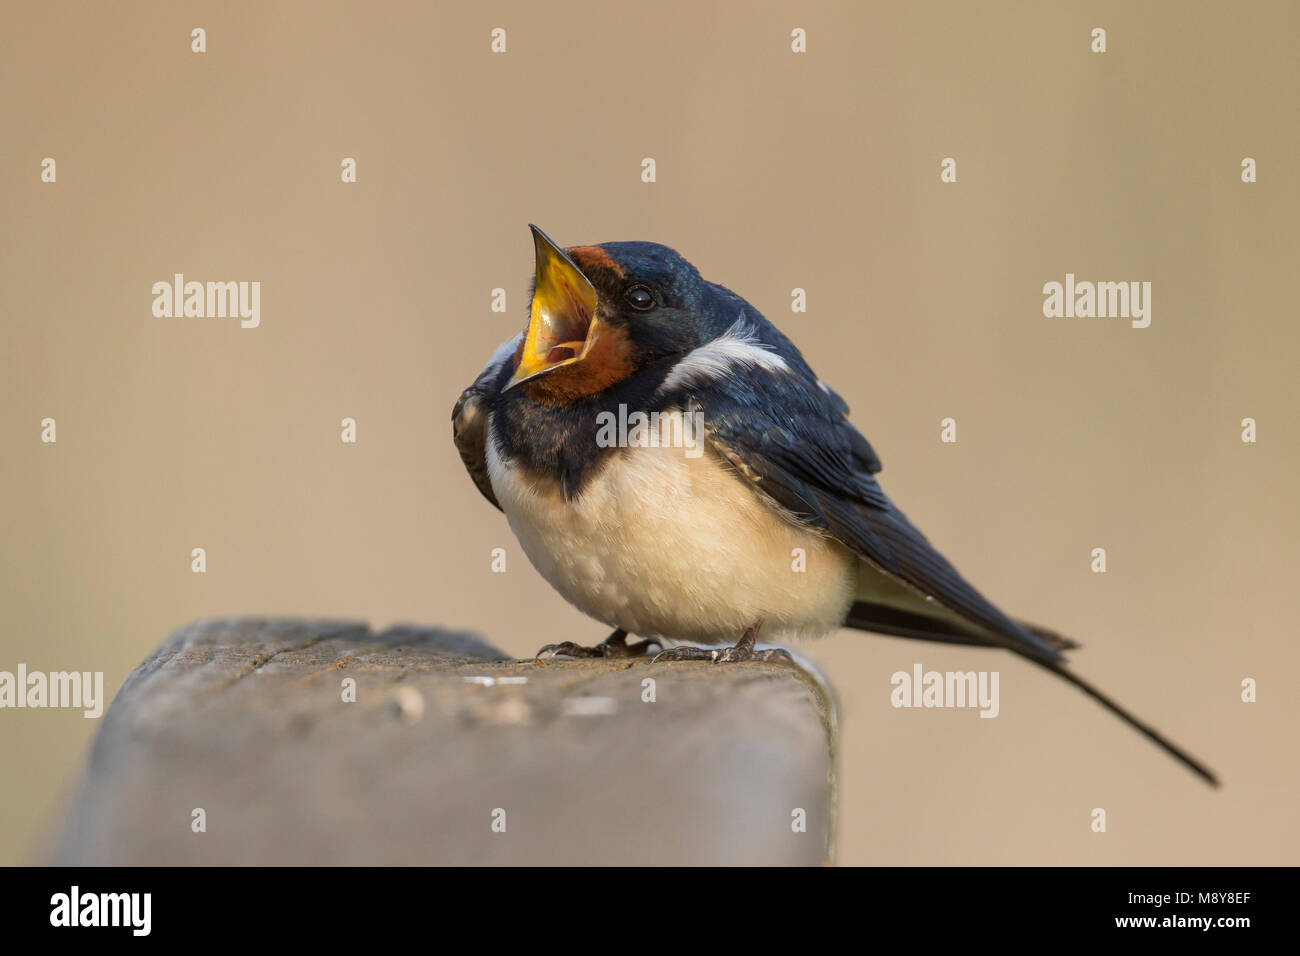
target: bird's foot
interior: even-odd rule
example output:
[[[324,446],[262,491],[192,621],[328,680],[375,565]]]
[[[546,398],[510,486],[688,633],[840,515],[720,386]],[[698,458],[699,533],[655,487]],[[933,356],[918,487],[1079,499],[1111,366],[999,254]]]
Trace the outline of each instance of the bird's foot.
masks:
[[[582,658],[620,658],[646,656],[651,646],[662,648],[660,642],[650,639],[627,644],[627,632],[620,628],[611,633],[607,639],[596,646],[582,646],[570,641],[546,645],[538,650],[535,659],[541,659],[543,655]]]
[[[795,664],[792,655],[786,650],[779,648],[756,649],[755,646],[759,625],[755,624],[746,630],[736,645],[719,650],[713,650],[692,646],[683,646],[671,648],[663,651],[654,658],[654,662],[667,661],[707,661],[718,663],[753,661]]]

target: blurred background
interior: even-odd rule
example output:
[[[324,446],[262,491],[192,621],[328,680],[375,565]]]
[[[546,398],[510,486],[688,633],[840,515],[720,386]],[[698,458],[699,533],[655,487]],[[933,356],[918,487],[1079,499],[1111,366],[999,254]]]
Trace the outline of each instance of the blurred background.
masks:
[[[0,14],[0,597],[0,670],[103,670],[107,694],[171,631],[204,615],[316,615],[468,627],[517,656],[557,640],[596,641],[607,631],[565,604],[528,565],[501,515],[479,498],[451,443],[449,409],[498,344],[524,326],[534,221],[564,245],[636,238],[668,243],[786,329],[821,376],[844,395],[884,462],[883,487],[968,577],[1007,611],[1081,639],[1076,668],[1222,773],[1216,793],[1068,685],[1009,655],[844,632],[802,649],[821,662],[841,696],[839,861],[851,864],[1296,864],[1296,693],[1283,682],[1300,664],[1293,607],[1297,571],[1296,229],[1299,7],[1292,3],[659,3],[632,6],[592,3],[7,3]],[[71,710],[0,710],[0,865],[32,859],[100,724]],[[920,661],[926,669],[1001,671],[1001,714],[891,708],[889,676]],[[180,272],[197,281],[261,281],[261,322],[153,317],[151,285]],[[1043,283],[1079,279],[1152,282],[1152,323],[1043,317]],[[358,444],[340,442],[342,418],[357,419]],[[509,573],[490,573],[494,547],[507,549]],[[1108,810],[1108,833],[1090,832],[1092,808]],[[42,418],[57,419],[57,444],[40,442]],[[1258,421],[1258,443],[1241,442],[1242,418]],[[207,573],[191,573],[192,548],[207,549]],[[1108,551],[1108,573],[1089,570],[1094,547]],[[1107,30],[1107,53],[1090,52],[1092,28]],[[956,159],[957,183],[939,182],[943,158]],[[1259,681],[1258,703],[1240,701],[1246,677]],[[357,183],[339,181],[343,158],[356,159]],[[807,290],[807,313],[790,312],[793,288]],[[1245,156],[1258,161],[1258,183],[1241,182]],[[939,442],[945,417],[957,420],[957,443]],[[57,183],[41,182],[43,158],[57,160]],[[507,53],[489,51],[495,27],[506,29]],[[791,52],[792,29],[806,29],[807,53]],[[507,314],[490,311],[496,287],[507,290]],[[206,53],[190,52],[193,28],[206,30]],[[640,181],[644,157],[656,159],[657,182]]]

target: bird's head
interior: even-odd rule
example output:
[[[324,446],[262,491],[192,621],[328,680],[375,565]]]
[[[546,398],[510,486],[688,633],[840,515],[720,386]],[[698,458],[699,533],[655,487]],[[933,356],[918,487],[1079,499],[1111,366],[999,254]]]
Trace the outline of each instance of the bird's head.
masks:
[[[648,242],[615,242],[562,249],[541,230],[532,225],[536,256],[536,273],[528,327],[515,358],[515,371],[505,388],[522,386],[531,399],[561,404],[603,391],[654,363],[686,353],[712,337],[701,316],[708,313],[706,299],[715,287],[703,281],[695,268],[671,248]]]

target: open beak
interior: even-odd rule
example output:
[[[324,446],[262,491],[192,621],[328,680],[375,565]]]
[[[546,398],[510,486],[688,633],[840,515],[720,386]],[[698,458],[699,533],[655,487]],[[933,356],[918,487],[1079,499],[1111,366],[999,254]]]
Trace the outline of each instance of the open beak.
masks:
[[[588,353],[600,329],[596,316],[597,296],[595,289],[568,255],[537,227],[530,224],[535,243],[536,280],[529,324],[518,369],[506,385],[507,389],[529,379],[579,361]]]

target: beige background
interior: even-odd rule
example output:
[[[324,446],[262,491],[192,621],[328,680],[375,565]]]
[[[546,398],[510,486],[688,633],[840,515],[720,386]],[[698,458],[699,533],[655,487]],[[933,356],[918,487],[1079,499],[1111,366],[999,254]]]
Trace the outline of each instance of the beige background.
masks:
[[[843,632],[813,647],[844,699],[840,859],[847,863],[1300,863],[1296,783],[1296,418],[1297,10],[1295,3],[660,3],[5,4],[0,15],[0,343],[0,612],[0,668],[104,670],[110,692],[169,631],[205,614],[313,614],[470,626],[516,655],[558,639],[598,640],[605,630],[565,605],[525,562],[502,517],[480,499],[450,444],[449,408],[498,343],[523,326],[533,221],[564,244],[647,238],[673,245],[788,331],[884,457],[884,487],[961,569],[1007,610],[1083,639],[1077,668],[1221,771],[1227,786],[1215,793],[1071,688],[1008,656]],[[0,864],[25,859],[83,758],[97,724],[67,711],[0,711]],[[1002,715],[891,709],[888,676],[919,661],[928,668],[1001,670]],[[1070,271],[1082,278],[1153,282],[1153,324],[1043,318],[1041,285]],[[197,280],[261,280],[262,324],[152,317],[150,286],[177,271]],[[510,573],[489,574],[489,551],[508,548]],[[359,445],[339,442],[341,417],[359,420]],[[1090,549],[1108,548],[1110,573],[1089,572]],[[488,53],[493,26],[508,28],[508,54]],[[1089,53],[1091,27],[1108,29],[1109,53]],[[359,183],[339,183],[341,157],[358,159]],[[957,418],[959,443],[940,444],[939,420]],[[1243,416],[1259,420],[1258,445],[1238,440]],[[509,290],[509,314],[488,311],[494,286]],[[42,417],[58,419],[58,445],[39,442]],[[1089,832],[1091,808],[1109,810],[1109,833]],[[958,159],[958,183],[938,182],[942,157]],[[1240,182],[1242,156],[1258,159],[1260,182]],[[189,52],[191,27],[207,28],[208,53]],[[1245,676],[1259,679],[1259,703],[1238,701]],[[808,289],[808,313],[790,314],[792,287]],[[658,160],[658,183],[640,183],[641,157]],[[194,546],[208,549],[208,574],[189,572]],[[42,157],[57,158],[58,183],[39,182]],[[793,26],[808,30],[808,54],[789,51]]]

